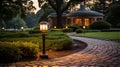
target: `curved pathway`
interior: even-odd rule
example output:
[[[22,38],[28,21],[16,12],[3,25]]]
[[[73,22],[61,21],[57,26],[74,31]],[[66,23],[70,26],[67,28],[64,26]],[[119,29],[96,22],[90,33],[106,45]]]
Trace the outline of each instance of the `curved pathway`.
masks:
[[[109,41],[101,40],[97,39],[89,38],[80,37],[70,36],[72,39],[79,40],[85,42],[88,46],[83,50],[73,54],[59,58],[52,59],[46,60],[36,61],[24,62],[20,62],[9,64],[8,65],[8,66],[13,67],[43,67],[41,66],[46,67],[120,67],[120,43]]]

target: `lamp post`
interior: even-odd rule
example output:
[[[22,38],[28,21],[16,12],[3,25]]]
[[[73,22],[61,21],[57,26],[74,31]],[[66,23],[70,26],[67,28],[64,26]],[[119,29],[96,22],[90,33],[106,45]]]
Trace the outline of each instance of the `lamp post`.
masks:
[[[83,26],[83,31],[85,34],[85,30],[86,26]]]
[[[47,59],[48,59],[48,55],[46,54],[45,47],[45,34],[48,29],[48,23],[46,21],[42,21],[41,23],[40,21],[40,30],[42,33],[42,44],[43,42],[42,49],[42,55],[40,55],[40,58]]]
[[[22,32],[24,29],[24,27],[21,27]]]
[[[5,27],[2,27],[2,31],[6,30],[5,29]]]

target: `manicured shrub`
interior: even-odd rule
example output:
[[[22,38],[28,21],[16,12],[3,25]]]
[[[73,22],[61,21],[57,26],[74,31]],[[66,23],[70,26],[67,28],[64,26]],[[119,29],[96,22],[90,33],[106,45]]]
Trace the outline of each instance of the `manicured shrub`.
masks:
[[[78,29],[77,28],[76,33],[83,33],[85,31],[82,29]]]
[[[74,33],[77,29],[80,29],[80,26],[68,26],[68,28],[71,28]]]
[[[93,23],[89,26],[91,29],[110,29],[111,28],[111,24],[105,21],[97,21]]]
[[[12,43],[8,42],[0,42],[0,63],[8,62],[12,62],[20,60],[22,58],[21,53],[22,55],[22,52],[18,47],[13,45]]]
[[[40,33],[40,30],[30,30],[29,33],[32,34]]]
[[[32,34],[40,33],[40,29],[37,25],[37,27],[35,27],[31,30],[29,30],[29,33]]]
[[[51,50],[56,50],[57,51],[64,50],[68,50],[72,48],[73,44],[73,40],[68,38],[64,38],[66,39],[61,39],[53,41],[51,42],[53,43],[49,44]]]
[[[29,37],[30,35],[26,32],[4,32],[0,33],[0,38],[18,38],[25,37]]]
[[[29,59],[36,58],[36,54],[38,53],[39,49],[38,45],[35,44],[30,42],[14,42],[13,44],[18,46],[19,48],[22,52],[21,56],[22,56],[23,59]]]
[[[60,29],[56,29],[58,28],[54,29],[50,29],[50,32],[60,32],[62,30]]]
[[[71,48],[73,44],[72,45],[73,41],[71,38],[69,38],[65,33],[58,31],[60,32],[51,32],[47,33],[50,34],[46,36],[46,40],[47,38],[46,42],[47,40],[46,45],[47,49],[50,50],[48,49],[55,50],[66,50],[71,49]]]
[[[64,28],[63,27],[62,32],[72,32],[72,29],[70,28]]]
[[[36,58],[36,54],[38,53],[39,49],[38,45],[34,44],[30,42],[0,42],[0,62],[11,62],[18,61],[22,59],[31,59]]]

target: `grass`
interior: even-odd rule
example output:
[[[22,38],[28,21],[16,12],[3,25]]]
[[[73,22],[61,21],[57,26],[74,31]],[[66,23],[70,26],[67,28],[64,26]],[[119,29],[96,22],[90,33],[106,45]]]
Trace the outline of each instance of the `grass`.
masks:
[[[110,40],[120,42],[120,32],[93,32],[89,33],[85,33],[75,34],[75,36],[81,36],[88,37],[97,38]]]

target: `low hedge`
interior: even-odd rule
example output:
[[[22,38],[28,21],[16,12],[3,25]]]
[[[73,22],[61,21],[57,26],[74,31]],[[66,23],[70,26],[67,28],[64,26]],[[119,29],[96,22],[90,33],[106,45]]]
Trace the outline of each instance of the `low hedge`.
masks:
[[[83,33],[85,31],[82,29],[78,29],[77,28],[76,33]]]
[[[56,51],[67,50],[71,49],[73,45],[73,40],[69,38],[63,38],[63,39],[49,40],[46,42],[46,46],[47,50],[55,50]]]
[[[39,50],[38,46],[34,44],[29,42],[30,43],[26,42],[0,42],[0,62],[11,62],[18,61],[22,59],[25,59],[30,58],[28,59],[36,58],[36,54],[37,54]]]
[[[40,30],[31,30],[30,29],[29,34],[33,34],[40,33]]]
[[[62,32],[72,32],[73,31],[72,28],[64,28],[63,27]]]
[[[1,32],[0,34],[0,38],[21,38],[26,37],[30,37],[30,35],[26,32]]]
[[[0,63],[8,62],[12,62],[20,60],[22,58],[21,53],[22,55],[22,52],[19,48],[19,47],[13,45],[12,43],[8,42],[0,42]]]
[[[75,30],[82,28],[79,26],[68,26],[68,28],[72,29],[73,32],[77,31]]]
[[[29,42],[13,42],[13,45],[17,45],[22,52],[21,56],[22,56],[23,59],[27,59],[36,58],[36,54],[37,54],[39,50],[39,46],[33,43]]]
[[[91,30],[92,29],[100,29],[98,30],[105,29],[110,29],[111,28],[111,24],[105,21],[96,21],[89,26]]]

